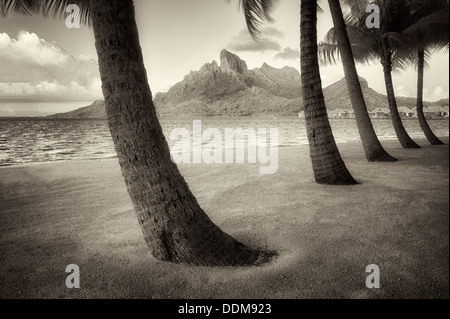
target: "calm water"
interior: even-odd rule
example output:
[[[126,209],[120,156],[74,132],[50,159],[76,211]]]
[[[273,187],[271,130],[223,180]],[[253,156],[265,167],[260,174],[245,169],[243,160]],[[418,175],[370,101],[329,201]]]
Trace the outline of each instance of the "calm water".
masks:
[[[0,120],[0,166],[8,166],[29,163],[108,158],[116,156],[106,121],[92,120],[38,120]],[[202,130],[209,128],[217,128],[224,134],[225,128],[235,128],[252,129],[256,131],[260,128],[278,128],[279,134],[279,146],[286,146],[307,144],[306,131],[304,121],[295,117],[289,118],[285,117],[273,118],[202,118]],[[360,140],[354,120],[330,120],[336,141],[342,143]],[[176,128],[184,128],[192,132],[193,128],[193,119],[177,118],[162,118],[161,123],[170,146],[173,146],[175,142],[170,141],[170,133]],[[374,120],[374,126],[377,134],[382,141],[396,139],[391,120]],[[431,127],[438,136],[449,136],[449,119],[429,121]],[[414,138],[424,138],[417,120],[405,120],[404,124],[409,134]],[[209,141],[203,141],[204,145]]]

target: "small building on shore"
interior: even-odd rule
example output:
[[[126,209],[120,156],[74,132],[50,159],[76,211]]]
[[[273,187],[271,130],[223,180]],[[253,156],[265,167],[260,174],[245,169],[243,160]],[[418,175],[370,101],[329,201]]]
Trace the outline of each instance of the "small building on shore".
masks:
[[[369,116],[372,118],[383,119],[390,118],[390,110],[386,108],[377,108],[369,112]]]
[[[328,117],[331,119],[353,119],[355,118],[355,114],[353,110],[351,109],[338,109],[334,110],[328,111]]]
[[[448,111],[448,107],[446,108],[439,106],[427,106],[429,107],[424,107],[424,111],[425,117],[430,119],[435,118],[442,118],[447,116],[447,118],[449,114]]]
[[[417,112],[412,109],[407,108],[409,107],[402,106],[404,107],[399,107],[398,110],[400,117],[407,118],[412,118],[417,117]]]

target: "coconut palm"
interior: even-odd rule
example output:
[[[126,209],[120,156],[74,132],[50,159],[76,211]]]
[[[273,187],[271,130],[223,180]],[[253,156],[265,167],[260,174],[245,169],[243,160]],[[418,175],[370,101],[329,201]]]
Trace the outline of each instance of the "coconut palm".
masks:
[[[444,143],[436,137],[426,120],[423,110],[423,99],[424,71],[426,63],[426,58],[430,56],[430,51],[438,50],[444,48],[448,49],[449,39],[449,5],[448,0],[435,0],[433,1],[419,0],[414,1],[415,6],[411,15],[411,19],[414,23],[409,27],[403,33],[411,38],[412,47],[408,48],[415,54],[412,59],[417,66],[418,73],[417,92],[417,114],[420,125],[428,141],[433,145],[442,145]]]
[[[0,6],[3,16],[13,12],[28,14],[42,14],[46,16],[63,16],[66,5],[77,4],[83,10],[82,21],[92,23],[94,33],[109,126],[125,182],[146,241],[154,257],[163,261],[200,265],[216,266],[223,265],[246,265],[258,263],[265,259],[265,253],[249,248],[225,233],[209,219],[198,203],[175,164],[171,161],[169,148],[156,114],[141,51],[133,1],[129,0],[2,0]]]
[[[406,131],[399,115],[392,76],[393,67],[404,68],[407,64],[407,60],[400,49],[407,44],[410,38],[403,33],[412,23],[410,17],[413,6],[412,1],[408,0],[401,1],[393,0],[375,0],[370,3],[378,5],[380,9],[380,28],[368,28],[366,24],[366,20],[368,13],[361,7],[353,7],[352,10],[346,18],[347,30],[354,57],[357,62],[364,63],[375,59],[379,59],[383,68],[385,83],[391,116],[395,132],[401,144],[405,148],[421,148],[411,138]],[[324,61],[330,63],[335,63],[337,56],[341,53],[338,44],[338,36],[335,28],[333,28],[327,33],[325,41],[321,46],[321,55]]]
[[[317,25],[317,16],[318,6],[316,1],[312,0],[301,0],[300,44],[301,50],[301,74],[303,93],[303,101],[308,138],[310,146],[310,154],[316,181],[319,183],[332,184],[357,184],[347,169],[336,145],[328,118],[322,87],[318,58]]]
[[[305,120],[313,170],[316,182],[320,184],[343,185],[352,185],[357,183],[348,170],[341,156],[336,144],[329,121],[325,104],[323,93],[318,60],[317,31],[317,18],[318,6],[317,1],[311,0],[301,0],[301,22],[300,27],[301,37],[300,41],[301,53],[301,72]],[[265,0],[260,0],[248,1],[242,0],[241,2],[250,34],[256,39],[258,38],[258,27],[265,20],[270,20],[269,11],[275,1]]]
[[[444,144],[434,133],[429,125],[427,121],[424,113],[423,94],[424,83],[425,57],[427,52],[424,50],[419,50],[417,54],[417,67],[418,73],[417,88],[417,99],[416,110],[419,123],[422,130],[428,141],[433,145],[442,145]]]
[[[329,5],[332,17],[342,61],[349,94],[353,109],[355,113],[355,117],[358,129],[365,153],[366,157],[369,162],[392,162],[397,160],[387,153],[381,144],[376,134],[371,121],[361,87],[356,67],[350,42],[348,36],[344,18],[339,0],[328,0]],[[352,5],[353,10],[359,6],[363,6],[366,1],[362,0],[345,0],[346,4]]]

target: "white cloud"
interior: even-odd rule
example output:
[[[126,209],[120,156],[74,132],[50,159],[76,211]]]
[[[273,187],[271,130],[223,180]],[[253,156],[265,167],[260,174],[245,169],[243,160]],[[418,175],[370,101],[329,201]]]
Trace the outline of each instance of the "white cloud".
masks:
[[[238,52],[253,52],[276,51],[281,50],[280,44],[276,41],[263,36],[257,41],[252,39],[247,29],[244,29],[232,38],[231,42],[227,46],[230,50]],[[267,32],[274,34],[276,29],[272,28]],[[275,36],[280,38],[280,35]]]
[[[0,50],[2,51],[6,49],[11,42],[11,40],[8,34],[4,33],[0,33]]]
[[[295,60],[300,58],[300,52],[298,49],[294,49],[289,47],[286,47],[282,52],[278,53],[275,57],[276,59],[291,60]]]
[[[20,32],[17,39],[12,39],[6,34],[3,41],[2,47],[3,55],[7,55],[10,59],[21,60],[26,60],[38,65],[60,65],[65,63],[70,57],[70,56],[55,44],[44,41],[46,40],[41,39],[34,33],[24,32]],[[6,41],[9,37],[9,42]]]
[[[322,84],[324,88],[330,85],[335,83],[340,80],[344,77],[344,75],[342,71],[342,67],[339,65],[333,65],[329,66],[320,66],[320,72],[322,83]]]
[[[278,29],[274,27],[269,26],[269,27],[262,28],[261,33],[265,36],[270,36],[278,38],[284,38],[284,33]]]
[[[29,99],[32,98],[38,100],[48,100],[46,99],[61,101],[82,101],[80,100],[92,101],[98,98],[97,94],[93,94],[93,92],[97,92],[99,86],[101,86],[100,79],[93,81],[89,86],[83,86],[76,82],[71,82],[68,84],[62,84],[56,81],[48,82],[50,81],[44,81],[33,83],[0,83],[0,99],[13,100]]]
[[[435,90],[424,89],[424,100],[428,101],[433,102],[443,99],[448,99],[449,97],[449,90],[445,91],[441,86],[438,86],[433,89]]]
[[[441,86],[437,86],[432,90],[425,88],[423,91],[423,97],[424,101],[433,102],[443,99],[448,99],[449,97],[449,90],[445,91]],[[397,85],[395,92],[397,97],[407,97],[416,98],[417,96],[417,92],[415,88],[410,87],[406,85],[399,85],[398,87]]]
[[[71,101],[82,101],[93,100],[102,98],[101,85],[97,62],[86,58],[77,59],[72,56],[62,49],[55,42],[49,42],[39,38],[36,34],[22,31],[14,40],[7,33],[0,33],[0,99],[11,98],[19,99],[30,98],[41,98],[49,100],[53,99]]]
[[[404,85],[400,85],[395,88],[395,95],[399,97],[416,97],[416,92],[413,92],[408,86]]]

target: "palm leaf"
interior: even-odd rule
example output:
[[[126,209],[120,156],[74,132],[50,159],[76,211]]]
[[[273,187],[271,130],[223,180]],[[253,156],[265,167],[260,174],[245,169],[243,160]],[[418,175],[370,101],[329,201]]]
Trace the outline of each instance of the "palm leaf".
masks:
[[[45,17],[50,17],[62,19],[66,16],[66,7],[71,4],[75,4],[79,6],[80,10],[80,21],[81,23],[90,25],[91,21],[90,16],[89,0],[0,0],[0,11],[2,16],[4,17],[13,13],[28,15],[41,15]]]
[[[447,8],[448,8],[449,4],[449,0],[432,0],[434,1],[426,0],[415,0],[413,4],[413,11],[410,16],[411,24],[413,24],[417,22],[421,19],[440,10]]]
[[[377,57],[377,47],[376,38],[371,32],[352,25],[347,25],[347,33],[351,46],[355,61],[362,63],[368,63]],[[335,64],[340,57],[336,28],[331,28],[327,33],[323,42],[319,43],[319,57],[322,64]]]
[[[404,69],[408,64],[416,63],[418,50],[422,48],[431,50],[444,48],[448,48],[448,0],[373,0],[369,1],[357,0],[341,0],[345,4],[351,6],[351,10],[345,16],[347,31],[356,62],[365,62],[369,59],[381,58],[387,61],[392,60],[394,68]],[[338,56],[337,39],[333,27],[325,37],[320,49],[322,63],[335,63]],[[378,5],[380,9],[380,28],[367,29],[366,20],[370,13],[366,13],[366,6],[369,2]]]
[[[248,30],[250,34],[254,40],[259,40],[261,35],[260,29],[261,25],[265,22],[272,22],[273,20],[271,16],[271,13],[279,0],[239,0],[239,9],[243,10]],[[317,2],[317,9],[320,14],[323,10]],[[356,0],[359,1],[364,1],[362,0]],[[230,0],[225,1],[230,2]]]
[[[413,47],[416,46],[423,48],[429,47],[434,48],[441,48],[448,47],[449,39],[449,9],[447,8],[438,11],[428,15],[415,23],[402,32],[412,40],[411,43]]]
[[[239,9],[243,10],[248,30],[253,39],[258,40],[261,34],[260,29],[261,26],[265,21],[270,22],[273,20],[270,14],[276,4],[277,0],[239,0]],[[225,1],[230,2],[230,0]]]

